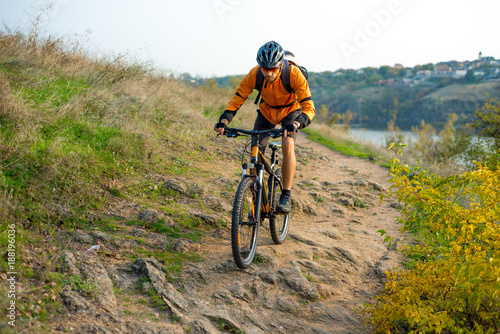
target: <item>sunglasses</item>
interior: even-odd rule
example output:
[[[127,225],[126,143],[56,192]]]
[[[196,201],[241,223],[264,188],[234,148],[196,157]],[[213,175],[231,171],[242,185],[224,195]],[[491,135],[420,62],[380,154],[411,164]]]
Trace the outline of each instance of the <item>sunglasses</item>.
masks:
[[[271,72],[273,73],[279,71],[280,67],[273,68],[269,68],[261,67],[262,70],[267,72]]]

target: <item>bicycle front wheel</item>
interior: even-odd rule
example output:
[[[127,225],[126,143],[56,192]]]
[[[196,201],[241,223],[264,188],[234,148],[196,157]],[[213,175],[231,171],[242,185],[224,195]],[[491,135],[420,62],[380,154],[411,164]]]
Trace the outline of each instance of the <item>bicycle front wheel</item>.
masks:
[[[239,186],[235,197],[233,209],[231,235],[232,249],[234,260],[237,266],[242,269],[248,268],[251,264],[254,258],[256,252],[258,235],[257,208],[256,204],[257,192],[255,189],[255,179],[248,177],[243,179]]]
[[[273,187],[271,208],[272,206],[272,212],[269,223],[270,223],[270,230],[272,239],[275,244],[282,244],[286,239],[289,225],[290,217],[290,213],[284,214],[277,214],[275,210],[279,200],[282,191],[281,187],[281,169],[277,169],[275,173],[276,178],[271,177],[269,184],[270,187]]]

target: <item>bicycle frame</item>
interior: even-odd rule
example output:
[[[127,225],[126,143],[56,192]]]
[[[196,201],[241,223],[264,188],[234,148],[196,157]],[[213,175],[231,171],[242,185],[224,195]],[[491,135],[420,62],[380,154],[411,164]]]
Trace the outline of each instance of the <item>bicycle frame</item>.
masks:
[[[265,216],[261,218],[266,218],[268,214],[272,214],[271,209],[270,200],[276,183],[271,180],[275,180],[274,168],[277,161],[275,151],[279,148],[273,143],[269,145],[272,150],[271,162],[269,163],[262,152],[257,145],[253,146],[252,149],[251,162],[242,164],[242,179],[246,177],[252,177],[256,178],[257,196],[255,203],[257,208],[262,208],[262,212]],[[270,175],[271,188],[267,186],[264,176],[264,169]],[[256,222],[260,221],[261,210],[256,210],[257,215],[255,219]],[[257,175],[251,173],[257,170]],[[261,160],[261,164],[257,162]],[[268,192],[264,191],[268,188]]]
[[[277,156],[276,151],[281,147],[279,144],[273,143],[269,144],[269,147],[272,151],[270,163],[266,158],[263,153],[259,148],[257,139],[251,147],[251,156],[250,163],[244,163],[242,166],[242,180],[246,177],[251,177],[256,178],[257,194],[255,201],[255,222],[258,222],[272,214],[271,209],[270,200],[276,185],[275,180],[276,180],[274,168],[277,162]],[[235,137],[239,135],[238,132],[251,135],[253,137],[257,136],[261,134],[269,133],[271,137],[275,138],[282,135],[282,130],[272,129],[274,130],[248,131],[237,129],[231,129],[235,132],[228,132],[227,137]],[[264,177],[264,170],[270,175],[271,187],[267,187],[266,181]],[[261,217],[261,212],[264,213],[264,217]],[[269,188],[268,192],[264,191]],[[256,208],[263,208],[261,210]]]

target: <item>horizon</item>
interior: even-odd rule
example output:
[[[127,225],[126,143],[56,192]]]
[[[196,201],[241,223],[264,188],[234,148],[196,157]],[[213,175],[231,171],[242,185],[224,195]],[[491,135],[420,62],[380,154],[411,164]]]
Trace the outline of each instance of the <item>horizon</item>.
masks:
[[[486,56],[500,57],[500,45],[495,43],[497,32],[491,26],[500,10],[500,2],[493,0],[479,0],[471,6],[459,6],[452,0],[433,1],[429,0],[360,0],[355,3],[338,3],[321,0],[314,0],[306,4],[297,0],[268,2],[264,0],[215,0],[211,1],[193,0],[189,2],[152,0],[146,3],[112,0],[105,2],[94,0],[21,0],[0,3],[0,23],[15,30],[29,31],[35,16],[41,15],[40,35],[83,39],[87,52],[100,55],[125,54],[132,59],[153,63],[154,67],[179,75],[184,73],[205,78],[245,74],[256,65],[255,56],[260,46],[271,39],[295,53],[299,62],[311,72],[335,71],[339,69],[357,69],[371,67],[392,66],[398,62],[406,67],[450,61],[448,59],[475,60],[480,50]],[[287,14],[288,21],[278,17],[284,6],[291,9]]]

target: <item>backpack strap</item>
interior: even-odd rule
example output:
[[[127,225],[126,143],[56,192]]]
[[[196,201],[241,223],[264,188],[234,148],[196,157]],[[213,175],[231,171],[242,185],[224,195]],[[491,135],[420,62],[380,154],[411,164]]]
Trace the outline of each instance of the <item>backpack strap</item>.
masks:
[[[295,93],[295,91],[291,85],[290,80],[290,66],[289,61],[285,59],[283,63],[281,75],[281,77],[285,90],[290,93]],[[254,89],[258,90],[258,94],[256,99],[253,104],[258,104],[261,96],[261,92],[264,80],[264,77],[261,68],[259,67],[256,77],[256,83]],[[277,107],[272,107],[275,108]]]
[[[289,61],[285,59],[283,63],[281,78],[285,89],[290,93],[295,93],[295,91],[291,85],[290,80],[290,66]]]
[[[258,94],[256,99],[254,102],[254,104],[258,104],[259,99],[260,99],[262,87],[263,86],[264,78],[261,68],[259,67],[256,77],[256,83],[254,89],[258,90]]]

